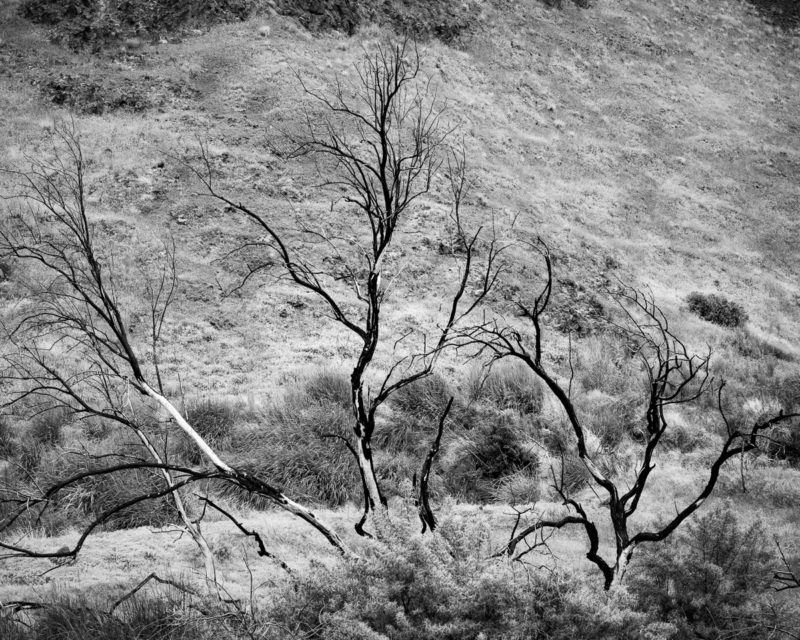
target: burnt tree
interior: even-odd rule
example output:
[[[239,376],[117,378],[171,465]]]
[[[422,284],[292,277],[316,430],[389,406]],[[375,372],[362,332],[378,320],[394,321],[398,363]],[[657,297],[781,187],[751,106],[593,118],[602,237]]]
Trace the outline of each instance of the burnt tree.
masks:
[[[800,415],[784,413],[765,418],[745,429],[733,427],[725,417],[722,401],[722,383],[717,388],[717,408],[727,431],[723,446],[709,467],[707,479],[698,487],[696,496],[688,504],[676,508],[675,516],[655,529],[631,531],[631,520],[638,508],[655,466],[655,457],[669,426],[664,410],[671,405],[690,403],[713,390],[709,370],[710,352],[696,356],[670,329],[668,321],[650,294],[623,286],[612,293],[622,311],[623,321],[615,324],[635,350],[647,375],[646,410],[640,456],[633,478],[616,478],[604,470],[587,445],[587,432],[572,401],[571,378],[563,379],[550,370],[545,360],[544,318],[551,296],[553,284],[551,259],[546,245],[540,241],[536,245],[544,263],[544,284],[531,301],[516,300],[519,313],[533,332],[530,337],[498,320],[493,320],[460,332],[463,345],[476,347],[494,361],[508,357],[521,361],[542,381],[562,409],[574,438],[573,451],[588,473],[593,490],[604,497],[603,505],[613,529],[613,554],[609,560],[601,554],[601,531],[580,502],[568,493],[562,474],[553,473],[555,490],[571,513],[562,517],[537,519],[530,526],[519,528],[519,519],[501,555],[520,557],[531,550],[530,544],[520,552],[517,547],[532,535],[540,545],[543,532],[575,526],[583,530],[589,547],[586,556],[601,572],[606,590],[622,580],[634,552],[640,544],[662,542],[700,508],[716,487],[724,463],[757,448],[775,426],[790,423]]]

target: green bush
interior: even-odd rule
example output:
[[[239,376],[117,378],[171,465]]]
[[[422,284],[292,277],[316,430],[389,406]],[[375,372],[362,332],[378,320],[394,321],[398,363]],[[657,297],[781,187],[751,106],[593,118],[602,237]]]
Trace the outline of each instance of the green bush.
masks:
[[[686,298],[689,310],[705,320],[721,326],[732,328],[742,326],[747,320],[747,314],[740,305],[716,294],[704,294],[697,292],[693,292]]]

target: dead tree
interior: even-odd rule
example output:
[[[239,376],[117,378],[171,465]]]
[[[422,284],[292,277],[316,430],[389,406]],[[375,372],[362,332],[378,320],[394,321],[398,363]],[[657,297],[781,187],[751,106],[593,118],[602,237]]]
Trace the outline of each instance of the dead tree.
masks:
[[[92,416],[133,430],[150,453],[150,459],[92,469],[63,481],[36,496],[27,496],[0,526],[0,533],[31,507],[45,508],[56,491],[88,477],[140,468],[163,474],[165,487],[116,506],[100,516],[85,529],[74,548],[52,553],[37,552],[0,540],[0,547],[10,554],[43,557],[75,556],[91,531],[119,511],[146,500],[172,494],[186,527],[204,551],[199,527],[187,517],[179,493],[182,488],[207,479],[221,480],[265,497],[310,524],[341,552],[347,551],[339,535],[310,510],[286,496],[267,480],[238,469],[224,460],[191,425],[164,392],[157,362],[161,328],[172,301],[176,281],[172,253],[167,249],[161,278],[126,283],[126,289],[140,287],[149,303],[148,316],[150,327],[140,336],[129,327],[129,314],[121,299],[113,255],[98,246],[86,204],[85,163],[77,135],[70,125],[55,128],[54,159],[35,159],[29,169],[8,171],[20,183],[20,192],[3,198],[28,205],[8,214],[0,229],[0,256],[25,262],[32,270],[35,282],[6,332],[10,346],[4,356],[2,379],[11,397],[6,406],[42,401],[70,408],[77,416]],[[175,426],[190,438],[211,468],[200,470],[176,466],[162,459],[138,422],[132,399],[133,395],[152,410],[165,410]],[[149,358],[140,357],[150,348]]]
[[[520,530],[516,527],[501,554],[517,558],[517,546],[529,536],[545,531],[575,526],[583,529],[589,547],[586,556],[602,573],[605,590],[622,580],[634,551],[640,544],[662,542],[696,511],[711,494],[718,482],[723,465],[729,460],[757,448],[773,427],[799,418],[798,414],[780,414],[763,420],[746,429],[731,427],[722,408],[721,384],[718,390],[718,409],[728,432],[722,448],[708,469],[708,478],[698,489],[696,497],[683,507],[676,507],[676,515],[656,529],[632,532],[630,522],[639,505],[655,465],[654,458],[669,426],[664,410],[671,405],[690,403],[710,391],[712,381],[709,374],[710,351],[701,356],[690,353],[686,345],[671,331],[667,319],[656,304],[651,294],[624,287],[614,294],[625,320],[616,326],[634,346],[649,377],[641,455],[633,478],[616,478],[604,470],[587,446],[587,432],[571,399],[571,379],[563,380],[549,370],[545,360],[543,319],[549,303],[553,284],[551,259],[547,248],[540,240],[537,246],[545,266],[544,286],[531,302],[516,300],[520,314],[533,331],[530,337],[498,321],[491,321],[460,332],[462,344],[476,346],[493,360],[514,358],[524,363],[544,384],[563,410],[574,439],[574,452],[585,468],[596,493],[604,496],[604,503],[613,531],[613,556],[609,560],[600,555],[601,531],[580,502],[569,494],[563,478],[554,474],[554,489],[571,513],[562,517],[542,518]]]
[[[429,375],[442,351],[450,345],[453,328],[488,295],[502,269],[496,260],[503,249],[493,237],[485,243],[480,270],[475,265],[480,228],[470,234],[462,223],[461,207],[467,188],[463,154],[444,152],[449,132],[442,125],[442,109],[421,77],[418,51],[408,40],[397,45],[379,47],[375,53],[366,53],[355,69],[355,82],[345,85],[337,80],[330,96],[303,85],[303,90],[320,113],[306,114],[305,135],[297,144],[293,155],[315,158],[326,185],[340,192],[341,215],[346,216],[346,231],[337,230],[331,221],[298,217],[296,235],[285,229],[274,215],[223,193],[216,185],[213,165],[203,148],[202,169],[195,171],[206,188],[206,193],[252,222],[261,238],[245,244],[250,253],[257,247],[264,250],[264,257],[250,262],[245,280],[278,264],[290,282],[317,297],[326,306],[331,318],[357,339],[359,347],[350,375],[355,453],[365,495],[364,513],[355,529],[362,535],[369,512],[386,505],[375,470],[372,443],[378,409],[397,391]],[[414,203],[431,189],[435,177],[445,169],[449,181],[454,254],[460,262],[460,275],[447,299],[445,314],[433,335],[423,335],[415,352],[395,357],[392,365],[376,372],[375,359],[381,342],[405,346],[411,335],[383,337],[386,297],[402,269],[395,263],[386,274],[392,248],[397,246]],[[295,248],[302,242],[307,250]],[[368,382],[377,380],[372,390]]]

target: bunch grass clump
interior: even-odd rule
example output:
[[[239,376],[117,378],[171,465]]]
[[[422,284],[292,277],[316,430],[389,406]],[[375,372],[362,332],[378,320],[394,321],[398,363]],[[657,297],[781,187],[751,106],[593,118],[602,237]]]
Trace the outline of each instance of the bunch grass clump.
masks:
[[[524,414],[534,414],[541,411],[544,394],[541,381],[536,376],[523,362],[504,360],[493,365],[486,374],[480,373],[473,376],[469,383],[469,393],[471,401],[479,401],[492,404],[501,409],[511,409]]]

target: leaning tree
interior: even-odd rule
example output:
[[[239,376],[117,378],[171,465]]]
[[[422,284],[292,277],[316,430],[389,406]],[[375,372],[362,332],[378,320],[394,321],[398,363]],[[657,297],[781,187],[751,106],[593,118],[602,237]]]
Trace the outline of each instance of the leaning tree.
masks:
[[[58,124],[53,131],[54,144],[50,157],[35,157],[28,168],[6,171],[16,180],[19,190],[3,198],[9,204],[0,227],[0,256],[30,266],[26,297],[3,317],[4,349],[0,374],[5,398],[3,407],[66,407],[80,418],[93,417],[131,430],[144,446],[147,456],[117,456],[111,465],[104,459],[96,460],[83,471],[31,492],[5,497],[0,529],[0,556],[75,557],[91,532],[115,515],[139,503],[171,495],[184,526],[205,554],[209,582],[215,579],[213,562],[197,522],[187,515],[180,491],[201,481],[218,480],[262,496],[310,524],[341,552],[347,551],[339,535],[308,508],[291,499],[267,479],[251,474],[227,461],[198,433],[164,389],[158,356],[163,326],[177,287],[173,246],[168,242],[156,258],[160,268],[120,269],[120,258],[111,246],[97,242],[97,229],[87,206],[86,163],[73,124]],[[75,545],[55,551],[36,551],[6,535],[21,517],[34,513],[38,519],[62,490],[92,478],[133,470],[151,470],[163,475],[163,486],[109,507],[84,527]],[[200,468],[174,464],[156,447],[141,418],[147,408],[153,416],[161,410],[191,441],[208,464]],[[145,330],[131,328],[144,299]]]
[[[520,559],[533,550],[547,544],[548,532],[567,527],[583,529],[589,548],[585,556],[601,571],[606,590],[622,580],[632,556],[639,545],[664,541],[696,511],[713,492],[725,462],[760,447],[778,425],[796,424],[800,414],[783,412],[763,418],[748,427],[733,425],[724,412],[722,394],[724,383],[713,385],[709,370],[711,352],[696,356],[674,332],[651,294],[622,285],[610,293],[621,311],[622,321],[612,323],[613,330],[620,332],[634,354],[640,359],[647,376],[647,388],[638,462],[632,477],[617,477],[605,468],[600,457],[588,445],[589,433],[577,410],[572,397],[573,362],[569,353],[570,370],[568,376],[559,376],[550,369],[546,360],[545,319],[553,288],[551,256],[546,245],[540,241],[535,245],[544,262],[544,285],[530,300],[520,297],[515,301],[521,318],[528,326],[528,331],[515,328],[497,318],[458,332],[464,346],[475,347],[494,361],[509,358],[522,362],[545,386],[562,410],[572,436],[569,454],[576,456],[586,471],[594,493],[604,496],[603,505],[611,525],[613,554],[609,560],[601,554],[602,530],[579,500],[571,494],[565,480],[563,458],[560,473],[552,469],[553,488],[569,512],[561,517],[548,517],[534,512],[533,523],[522,526],[522,516],[532,513],[520,512],[509,540],[499,555]],[[688,404],[711,392],[716,392],[717,409],[725,430],[724,444],[709,465],[707,478],[698,486],[696,495],[665,522],[652,529],[637,529],[631,522],[639,507],[656,465],[655,460],[670,425],[665,409],[673,405]]]

